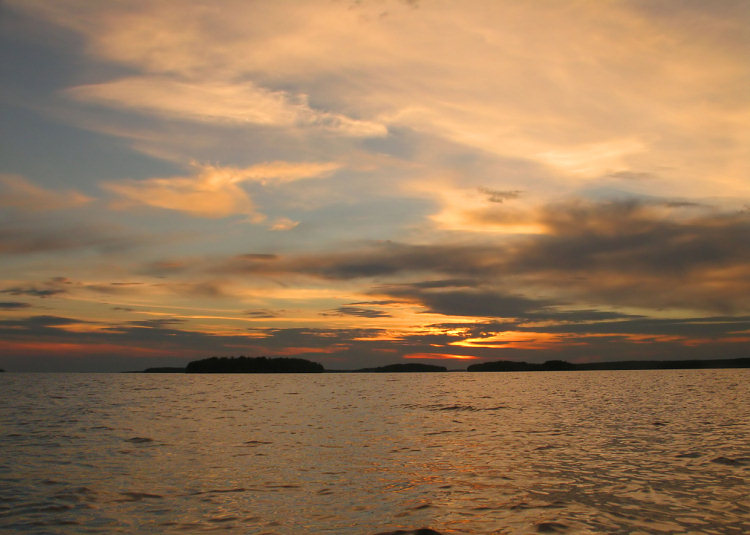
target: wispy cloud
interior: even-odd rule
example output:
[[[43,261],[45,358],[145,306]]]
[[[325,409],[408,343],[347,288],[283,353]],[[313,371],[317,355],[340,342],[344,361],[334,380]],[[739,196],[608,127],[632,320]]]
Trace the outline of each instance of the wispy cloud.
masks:
[[[22,302],[0,302],[0,310],[11,311],[24,309],[32,307],[30,304]]]
[[[98,59],[126,66],[137,74],[69,89],[74,98],[194,121],[313,127],[347,136],[385,135],[387,126],[410,129],[499,156],[533,160],[571,176],[595,177],[610,173],[651,173],[666,166],[664,188],[680,184],[693,195],[707,192],[707,175],[733,193],[747,193],[745,145],[748,98],[740,81],[747,76],[747,14],[740,9],[707,4],[674,6],[668,23],[660,10],[631,2],[544,5],[474,1],[454,5],[423,5],[419,10],[399,1],[347,3],[295,2],[294,9],[273,2],[251,3],[229,0],[191,10],[175,0],[130,3],[120,5],[13,0],[12,5],[82,34],[89,53]],[[720,179],[714,172],[717,158],[723,161]]]
[[[326,176],[341,166],[335,163],[305,163],[271,162],[243,168],[223,167],[206,164],[193,164],[193,176],[154,178],[139,181],[133,180],[104,183],[104,188],[133,203],[164,209],[179,211],[195,216],[213,218],[220,218],[238,214],[246,215],[251,222],[261,222],[265,217],[256,207],[249,195],[240,185],[245,182],[255,182],[263,184],[283,183],[309,178]],[[274,222],[275,230],[284,230],[293,228],[293,222],[283,220]]]
[[[392,316],[385,311],[377,309],[361,307],[359,306],[346,305],[337,308],[335,311],[328,313],[322,313],[325,315],[335,315],[352,316],[364,318],[371,318],[388,317]]]
[[[356,120],[341,114],[315,110],[310,107],[307,96],[303,94],[291,95],[287,92],[264,89],[249,81],[239,83],[195,81],[183,81],[167,77],[144,76],[120,79],[111,82],[73,87],[67,90],[67,94],[78,100],[134,109],[183,120],[214,123],[245,124],[284,127],[306,127],[346,136],[361,137],[379,137],[388,134],[384,125],[369,121]]]
[[[91,197],[72,190],[62,191],[55,191],[41,187],[31,182],[22,176],[11,174],[0,174],[0,208],[12,208],[30,212],[61,210],[79,207],[92,201]]]
[[[26,296],[46,298],[68,293],[73,282],[64,277],[56,277],[43,282],[35,284],[10,286],[1,290],[0,293],[4,293],[16,296]]]
[[[522,191],[516,190],[507,190],[509,191],[495,190],[484,187],[479,188],[480,193],[486,195],[488,201],[494,203],[502,203],[508,200],[516,199],[522,195]]]
[[[96,228],[79,223],[73,224],[66,222],[51,223],[47,222],[19,221],[7,224],[0,228],[0,255],[25,255],[47,253],[58,253],[64,251],[79,251],[92,250],[106,253],[129,250],[152,240],[150,237],[138,236],[107,224],[103,224]]]

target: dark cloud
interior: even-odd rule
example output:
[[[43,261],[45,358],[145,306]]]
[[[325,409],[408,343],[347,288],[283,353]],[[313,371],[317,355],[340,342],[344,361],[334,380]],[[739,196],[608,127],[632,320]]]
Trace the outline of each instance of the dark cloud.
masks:
[[[136,282],[111,282],[113,283],[101,284],[91,284],[83,286],[85,289],[99,293],[117,295],[125,295],[133,293],[134,290],[139,290],[145,284]]]
[[[749,310],[745,296],[750,293],[750,212],[722,213],[708,209],[681,211],[667,205],[669,201],[649,199],[596,202],[572,201],[544,206],[532,213],[502,215],[513,223],[538,225],[547,230],[544,234],[514,236],[488,235],[468,243],[445,243],[433,245],[414,245],[392,242],[373,242],[349,251],[291,256],[245,255],[217,263],[208,270],[228,275],[272,277],[294,275],[332,280],[370,279],[375,283],[409,281],[412,288],[464,288],[462,292],[426,293],[420,298],[434,310],[452,309],[470,316],[508,312],[527,312],[526,303],[507,299],[508,291],[521,300],[535,294],[555,296],[555,302],[537,304],[551,305],[589,303],[581,308],[596,309],[623,306],[652,308],[675,307],[733,313]],[[387,293],[392,298],[400,295]]]
[[[506,273],[521,275],[526,281],[550,287],[558,284],[573,299],[595,299],[603,303],[632,306],[693,308],[729,312],[748,310],[747,301],[742,297],[750,293],[750,213],[702,214],[688,218],[676,218],[657,204],[632,201],[603,203],[570,203],[546,208],[539,216],[551,233],[520,241],[509,248]]]
[[[2,293],[7,293],[15,296],[19,296],[23,295],[44,298],[67,292],[65,289],[40,289],[32,287],[13,287],[2,290]]]
[[[650,335],[672,335],[688,337],[721,337],[739,334],[745,332],[750,332],[750,316],[713,316],[709,317],[693,317],[678,319],[641,318],[616,321],[603,321],[544,326],[544,332],[580,334],[598,334],[602,333],[615,334]]]
[[[671,219],[652,205],[635,201],[621,201],[604,203],[571,203],[547,207],[540,215],[540,221],[550,230],[550,234],[535,237],[522,243],[514,249],[508,267],[515,271],[535,270],[544,271],[585,271],[589,273],[600,270],[661,275],[678,275],[708,267],[721,267],[747,263],[750,259],[750,215],[739,213],[698,217],[686,220]]]
[[[402,303],[398,300],[375,300],[373,301],[363,301],[350,303],[350,305],[355,306],[377,306],[395,304]]]
[[[480,283],[475,279],[467,279],[453,279],[431,280],[413,282],[409,284],[414,288],[427,289],[450,288],[454,288],[469,287],[467,288],[475,287]]]
[[[185,297],[196,297],[223,298],[229,296],[225,292],[220,283],[209,281],[200,281],[196,282],[180,282],[158,283],[153,286],[163,288],[177,295]]]
[[[0,333],[2,333],[10,338],[14,338],[13,334],[28,333],[38,334],[47,333],[51,330],[57,331],[59,327],[79,323],[87,323],[85,322],[63,317],[48,315],[37,315],[26,318],[0,321]]]
[[[489,202],[501,204],[507,200],[515,199],[521,196],[523,192],[519,190],[496,190],[482,187],[478,189],[481,193],[485,194]]]
[[[127,322],[129,323],[127,324],[137,328],[144,328],[156,330],[159,329],[164,329],[170,326],[183,324],[185,321],[181,319],[177,318],[161,318],[159,319],[143,320]]]
[[[453,316],[498,318],[505,319],[514,318],[519,322],[567,322],[571,323],[626,319],[638,317],[617,312],[588,309],[578,309],[568,310],[563,308],[563,304],[548,300],[528,298],[520,295],[491,288],[455,289],[437,285],[424,285],[420,283],[380,286],[375,291],[380,294],[384,294],[408,301],[417,303],[426,308],[428,312]]]
[[[45,298],[67,293],[74,282],[65,277],[55,277],[41,283],[22,286],[14,286],[0,290],[0,293],[6,293],[15,296],[27,296]]]
[[[695,208],[706,207],[706,204],[688,201],[673,200],[675,201],[665,201],[664,205],[671,208]]]
[[[58,223],[54,226],[44,226],[32,224],[23,225],[17,223],[4,225],[0,229],[0,255],[25,255],[29,254],[91,249],[105,253],[118,252],[131,249],[136,246],[151,241],[151,239],[129,235],[118,229],[103,226],[81,225],[68,226]]]
[[[512,294],[489,290],[448,290],[434,291],[430,289],[425,289],[417,285],[404,285],[381,287],[379,291],[391,296],[418,302],[430,312],[447,315],[458,316],[512,318],[525,316],[533,311],[546,307],[549,303],[535,300]]]
[[[699,316],[676,319],[665,319],[604,313],[590,312],[582,314],[573,313],[561,316],[548,316],[543,326],[536,325],[534,317],[502,322],[496,321],[481,322],[472,324],[458,323],[445,323],[430,325],[430,329],[458,332],[466,338],[475,338],[488,337],[508,331],[540,332],[558,334],[599,336],[607,333],[617,339],[621,339],[621,335],[641,335],[695,337],[700,338],[747,337],[750,332],[750,316]]]
[[[278,313],[273,311],[267,310],[259,310],[247,311],[243,313],[246,315],[255,318],[273,318],[278,317]]]
[[[301,274],[333,280],[388,277],[412,273],[444,273],[464,275],[479,275],[490,267],[491,261],[485,248],[462,244],[434,246],[426,245],[410,245],[387,241],[372,243],[368,246],[359,249],[341,253],[315,254],[257,259],[244,255],[232,258],[213,267],[214,271],[228,274],[249,275]],[[499,257],[495,262],[498,269],[501,263]]]
[[[0,302],[0,310],[17,310],[31,307],[31,305],[27,303],[21,302]]]
[[[587,309],[573,310],[562,310],[557,306],[551,306],[529,314],[524,318],[530,321],[549,321],[575,323],[584,322],[592,322],[610,320],[618,320],[644,317],[637,315],[625,314],[617,312]]]
[[[355,306],[341,306],[336,309],[334,315],[343,315],[367,318],[387,317],[391,317],[391,315],[381,310],[374,309]],[[326,315],[330,315],[330,313],[326,313]]]

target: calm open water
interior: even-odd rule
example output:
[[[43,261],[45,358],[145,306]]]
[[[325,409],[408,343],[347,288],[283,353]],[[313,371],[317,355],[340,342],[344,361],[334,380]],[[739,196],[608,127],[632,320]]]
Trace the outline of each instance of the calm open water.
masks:
[[[667,371],[405,374],[215,375],[86,374],[0,374],[0,532],[51,534],[114,533],[141,534],[215,532],[250,534],[372,534],[383,531],[429,527],[442,533],[501,534],[554,533],[750,533],[750,370],[679,370]]]

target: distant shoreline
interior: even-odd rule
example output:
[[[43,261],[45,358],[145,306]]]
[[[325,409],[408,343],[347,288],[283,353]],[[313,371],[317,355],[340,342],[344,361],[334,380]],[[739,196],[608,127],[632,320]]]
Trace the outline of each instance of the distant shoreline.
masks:
[[[226,365],[240,360],[227,358],[212,360],[217,364],[212,367],[200,366],[191,363],[186,367],[156,367],[124,373],[322,373],[448,373],[465,370],[450,370],[441,366],[413,363],[395,364],[378,367],[347,370],[331,370],[323,369],[322,365],[301,359],[277,359],[261,357],[253,358],[243,358],[244,366],[230,366]],[[471,365],[464,371],[473,372],[598,371],[635,370],[719,369],[750,368],[750,357],[728,359],[704,359],[663,361],[655,360],[602,362],[576,364],[560,360],[552,360],[540,364],[517,361],[492,361]],[[294,361],[295,366],[289,367],[290,361]],[[263,362],[263,366],[254,365],[259,362]]]
[[[599,362],[575,364],[559,360],[553,360],[540,364],[509,361],[498,361],[475,364],[468,367],[466,371],[475,372],[488,372],[492,371],[499,372],[524,371],[580,371],[635,370],[706,369],[750,368],[750,357],[730,359],[704,359],[663,361],[655,360],[627,361]]]

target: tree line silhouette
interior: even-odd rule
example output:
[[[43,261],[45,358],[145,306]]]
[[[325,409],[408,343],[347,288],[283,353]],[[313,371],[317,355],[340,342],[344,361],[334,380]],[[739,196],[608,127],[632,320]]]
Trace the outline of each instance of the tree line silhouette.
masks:
[[[299,358],[280,357],[276,358],[238,356],[240,357],[214,357],[190,362],[185,368],[171,367],[147,368],[143,373],[318,373],[327,372],[370,373],[428,372],[447,372],[447,367],[418,363],[399,363],[377,367],[348,370],[327,370],[319,363]],[[723,368],[750,368],[750,358],[746,358],[662,361],[633,361],[593,362],[576,364],[561,360],[549,360],[541,364],[516,361],[503,360],[479,363],[468,366],[467,372],[513,372],[548,371],[628,370],[700,369]]]
[[[321,373],[325,371],[321,364],[304,359],[294,358],[278,358],[256,357],[252,358],[241,356],[239,357],[216,357],[190,362],[185,369],[185,373]]]

